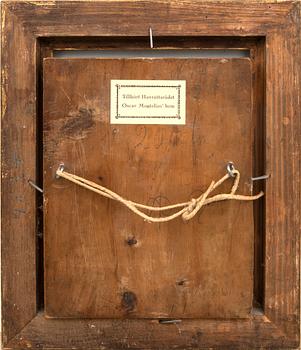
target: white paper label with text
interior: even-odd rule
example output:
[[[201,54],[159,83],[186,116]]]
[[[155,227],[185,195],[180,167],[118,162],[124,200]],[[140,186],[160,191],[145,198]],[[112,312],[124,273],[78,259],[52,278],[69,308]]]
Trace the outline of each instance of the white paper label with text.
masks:
[[[111,80],[111,103],[110,116],[111,124],[157,124],[180,125],[185,124],[186,100],[186,80]]]

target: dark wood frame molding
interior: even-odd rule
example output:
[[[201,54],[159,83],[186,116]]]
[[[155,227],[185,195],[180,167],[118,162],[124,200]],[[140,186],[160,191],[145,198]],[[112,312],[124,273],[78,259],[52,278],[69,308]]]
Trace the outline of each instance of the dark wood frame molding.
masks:
[[[298,348],[299,342],[300,225],[300,57],[300,2],[284,1],[279,3],[266,1],[224,2],[196,2],[191,0],[171,1],[159,0],[113,1],[6,1],[1,2],[2,12],[2,246],[2,339],[5,349],[19,349],[29,347],[35,349],[111,349],[130,348],[134,349],[207,348]],[[255,314],[245,320],[184,320],[179,329],[174,325],[163,326],[152,320],[57,320],[43,318],[43,313],[37,311],[37,256],[36,252],[37,202],[36,194],[28,184],[28,179],[37,179],[37,169],[38,83],[38,71],[41,39],[60,37],[121,37],[146,37],[150,25],[156,37],[247,37],[263,37],[265,44],[265,117],[264,121],[265,137],[265,169],[272,176],[266,184],[265,209],[264,294],[263,313]]]

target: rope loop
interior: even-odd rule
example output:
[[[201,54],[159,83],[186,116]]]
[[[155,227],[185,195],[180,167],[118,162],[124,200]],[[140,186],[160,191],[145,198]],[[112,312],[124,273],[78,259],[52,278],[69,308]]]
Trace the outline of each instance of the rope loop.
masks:
[[[71,173],[66,172],[62,163],[56,171],[56,177],[59,178],[61,177],[73,183],[90,190],[104,197],[120,202],[133,212],[142,218],[147,222],[167,222],[181,216],[184,221],[192,219],[201,209],[203,207],[211,203],[228,200],[252,201],[258,199],[264,195],[262,191],[256,195],[240,195],[236,194],[239,185],[240,177],[240,173],[231,162],[231,168],[228,162],[227,169],[227,173],[220,179],[216,182],[212,181],[206,191],[197,198],[192,198],[190,201],[161,207],[151,206],[146,205],[131,201],[126,199],[109,189],[105,187]],[[219,194],[209,197],[211,193],[229,178],[233,179],[233,184],[230,193]],[[172,214],[161,217],[156,217],[148,215],[143,211],[145,210],[159,212],[178,209]]]

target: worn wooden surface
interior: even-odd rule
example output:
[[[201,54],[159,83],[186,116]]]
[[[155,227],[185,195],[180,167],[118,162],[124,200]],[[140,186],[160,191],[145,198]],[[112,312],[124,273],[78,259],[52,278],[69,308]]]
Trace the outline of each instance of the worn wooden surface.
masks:
[[[249,51],[250,59],[252,63],[252,106],[253,114],[252,119],[254,132],[253,133],[253,175],[255,176],[266,173],[265,166],[264,100],[265,82],[265,45],[264,38],[252,37],[245,38],[239,37],[186,37],[185,40],[180,37],[156,37],[156,44],[154,49],[147,48],[148,50],[165,49],[182,49],[209,50],[213,49],[218,50],[226,49],[229,53],[233,50]],[[62,38],[57,37],[53,38],[44,38],[41,42],[41,57],[52,57],[56,51],[65,50],[69,51],[80,50],[99,50],[103,51],[108,50],[122,49],[129,50],[147,50],[146,45],[146,39],[143,37],[128,38],[118,37],[87,37],[83,39],[76,37]],[[254,210],[254,305],[259,306],[263,304],[264,292],[264,246],[265,236],[264,232],[265,228],[264,219],[264,205],[265,197],[253,202]],[[265,181],[258,181],[254,183],[254,193],[258,193],[265,188]]]
[[[276,326],[263,316],[254,316],[249,319],[229,320],[184,320],[179,324],[175,325],[171,324],[167,325],[161,324],[156,320],[126,319],[127,320],[73,319],[66,320],[60,319],[45,319],[44,314],[39,314],[27,327],[8,344],[6,349],[23,349],[28,348],[36,350],[41,349],[99,349],[103,350],[112,349],[165,349],[210,349],[214,348],[221,349],[248,349],[252,350],[257,348],[278,349],[296,348],[296,343],[292,339],[287,340],[284,335]]]
[[[191,221],[185,222],[180,218],[168,223],[148,224],[120,204],[111,201],[54,176],[59,163],[63,161],[68,171],[101,184],[134,201],[156,205],[165,205],[184,201],[203,192],[213,179],[217,180],[224,175],[227,162],[232,159],[242,175],[239,193],[251,194],[252,152],[251,67],[250,59],[103,59],[46,59],[44,67],[44,138],[45,300],[46,314],[51,317],[194,317],[248,317],[252,306],[253,288],[253,203],[236,201],[217,203],[205,208]],[[186,98],[186,125],[110,125],[110,79],[136,79],[185,80],[187,85]],[[228,192],[233,181],[229,181],[217,191]],[[131,246],[125,242],[134,237],[138,244]]]
[[[26,181],[22,179],[23,174],[33,177],[36,169],[34,146],[36,118],[35,107],[32,101],[37,97],[35,62],[40,37],[103,36],[144,37],[148,46],[148,27],[152,24],[157,36],[219,36],[240,36],[242,41],[245,36],[262,36],[265,42],[267,82],[266,87],[266,140],[265,147],[267,171],[273,175],[267,185],[265,262],[264,288],[265,292],[264,304],[267,317],[254,322],[196,321],[204,334],[195,347],[201,348],[206,347],[251,348],[257,347],[276,348],[298,347],[299,331],[299,287],[300,179],[300,103],[299,99],[300,77],[300,7],[299,1],[267,2],[251,1],[243,4],[235,2],[211,3],[182,1],[168,2],[155,1],[115,2],[31,1],[5,1],[1,3],[2,9],[2,56],[3,70],[2,74],[4,102],[2,112],[2,178],[8,169],[13,173],[18,186],[11,187],[8,180],[2,180],[3,195],[2,199],[6,204],[2,211],[2,244],[3,340],[5,344],[23,328],[22,335],[17,336],[8,348],[24,348],[24,342],[40,348],[101,348],[101,337],[96,335],[92,340],[88,337],[86,328],[80,326],[81,321],[72,323],[63,321],[49,323],[38,316],[26,327],[35,310],[34,286],[35,258],[32,242],[34,241],[35,211],[34,194],[30,196]],[[13,196],[26,194],[26,220],[14,220],[13,211],[17,206]],[[158,337],[148,337],[149,327],[140,328],[131,324],[131,334],[136,336],[140,332],[144,341],[141,347],[150,348]],[[159,338],[159,342],[169,348],[174,339],[184,348],[192,342],[193,333],[188,333],[185,345],[176,337],[170,339],[166,333]],[[17,154],[22,160],[26,159],[28,167],[12,165],[13,156],[11,149],[17,139]],[[108,348],[135,346],[127,336],[123,344],[117,341],[106,343]],[[116,323],[111,322],[109,327],[118,335],[119,331]],[[27,127],[23,130],[15,127],[24,123]],[[127,23],[130,15],[135,21]],[[13,306],[22,304],[22,309]],[[16,278],[16,271],[22,272]],[[70,339],[76,339],[71,345]],[[23,51],[23,55],[15,54]]]
[[[267,66],[266,89],[267,93],[266,102],[266,162],[267,172],[272,175],[266,186],[266,210],[265,275],[265,288],[264,309],[267,316],[284,329],[287,334],[299,333],[299,323],[300,301],[299,289],[300,285],[299,273],[300,255],[300,187],[300,140],[300,74],[301,70],[300,59],[300,12],[296,11],[291,17],[291,22],[299,25],[295,27],[289,28],[282,32],[271,33],[267,39]],[[277,257],[272,263],[267,263],[272,257]],[[273,71],[278,71],[276,78]],[[286,38],[286,44],[283,40],[284,34]],[[294,91],[299,91],[298,95]]]
[[[29,179],[35,180],[36,157],[35,122],[36,109],[35,72],[35,56],[31,56],[34,52],[35,40],[29,37],[17,18],[6,10],[6,6],[2,4],[4,8],[2,14],[2,26],[3,24],[2,40],[1,103],[1,126],[2,166],[1,195],[2,205],[1,232],[2,262],[1,266],[2,290],[2,333],[4,342],[23,328],[36,314],[36,263],[35,259],[36,249],[35,243],[36,227],[36,207],[35,203],[36,193],[28,184]]]
[[[10,7],[15,15],[29,27],[35,35],[46,36],[99,36],[106,35],[127,37],[132,36],[148,36],[149,25],[153,28],[155,36],[198,36],[219,35],[238,36],[247,35],[251,36],[264,35],[269,29],[286,24],[289,16],[294,12],[294,1],[264,3],[259,1],[249,2],[242,8],[241,2],[231,1],[214,3],[199,1],[193,2],[189,0],[173,1],[156,0],[152,1],[139,0],[133,1],[51,1],[11,1]],[[225,17],[230,18],[225,26]],[[135,20],[129,21],[129,16]],[[84,28],[80,26],[84,23]]]

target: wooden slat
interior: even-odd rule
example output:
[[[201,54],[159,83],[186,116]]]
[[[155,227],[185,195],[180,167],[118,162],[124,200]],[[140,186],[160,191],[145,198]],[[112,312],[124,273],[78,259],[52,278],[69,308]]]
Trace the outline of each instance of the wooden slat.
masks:
[[[35,349],[99,349],[103,350],[128,348],[133,349],[206,349],[210,348],[233,349],[247,349],[264,348],[275,349],[280,347],[284,349],[297,347],[297,341],[286,340],[284,334],[278,330],[275,326],[264,317],[259,316],[246,320],[226,320],[222,321],[212,320],[184,320],[178,325],[166,325],[160,324],[156,321],[146,320],[79,320],[46,320],[43,314],[39,314],[18,336],[9,343],[5,349],[21,349],[28,348]]]
[[[285,32],[271,33],[267,38],[267,78],[266,87],[267,91],[266,130],[266,160],[267,172],[272,175],[266,186],[266,245],[265,268],[265,309],[267,316],[276,323],[286,328],[286,332],[297,335],[299,328],[299,291],[300,279],[299,275],[300,231],[300,67],[300,24],[299,10],[290,18],[297,27],[288,27]]]
[[[34,33],[41,36],[61,35],[70,36],[98,35],[137,36],[148,36],[148,27],[152,26],[155,36],[182,35],[190,36],[205,35],[238,35],[262,35],[272,26],[285,24],[287,16],[294,6],[292,2],[271,3],[251,2],[244,6],[239,2],[216,3],[194,2],[188,0],[174,1],[124,1],[84,1],[80,2],[74,1],[29,1],[12,2],[11,7],[16,15],[26,22]]]
[[[21,330],[34,316],[36,312],[35,248],[35,190],[29,186],[28,179],[35,181],[35,105],[36,101],[35,90],[35,57],[30,55],[35,52],[35,41],[27,36],[17,18],[8,9],[6,5],[2,3],[3,13],[2,23],[3,27],[2,48],[2,119],[1,123],[2,147],[2,220],[1,224],[2,260],[2,309],[3,337],[4,343]]]

